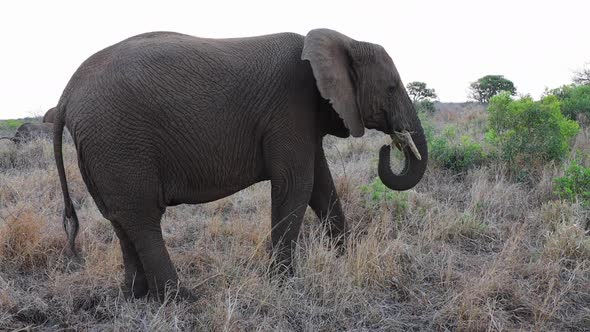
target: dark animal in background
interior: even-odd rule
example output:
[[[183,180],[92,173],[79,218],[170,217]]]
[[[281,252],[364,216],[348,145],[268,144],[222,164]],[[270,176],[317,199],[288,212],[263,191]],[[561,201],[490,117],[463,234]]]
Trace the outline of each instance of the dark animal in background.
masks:
[[[52,123],[23,123],[17,130],[13,137],[0,137],[0,139],[8,139],[13,141],[14,143],[19,144],[25,143],[32,140],[41,138],[48,139],[52,137],[53,127]]]
[[[74,254],[78,222],[68,191],[61,149],[64,124],[69,129],[76,147],[81,174],[102,215],[111,222],[120,241],[125,269],[125,288],[128,295],[140,297],[150,293],[161,299],[166,288],[177,289],[182,297],[192,298],[191,292],[177,285],[178,277],[163,241],[160,220],[167,206],[209,202],[232,194],[260,181],[271,180],[272,216],[271,240],[277,255],[271,270],[276,273],[291,273],[292,248],[297,238],[306,207],[310,206],[326,225],[335,243],[341,243],[347,231],[346,224],[322,146],[322,138],[327,135],[362,137],[366,128],[378,130],[392,137],[393,143],[406,154],[404,170],[396,176],[389,167],[390,145],[383,146],[380,151],[379,174],[384,184],[395,190],[408,190],[420,181],[427,164],[427,146],[421,124],[392,60],[382,46],[354,40],[336,31],[318,28],[303,36],[291,32],[248,38],[208,39],[168,32],[152,32],[132,37],[98,52],[85,61],[73,75],[59,102],[55,119],[54,150],[65,202],[64,225],[68,234],[69,248]]]
[[[47,111],[43,117],[42,122],[45,123],[54,123],[54,121],[56,109],[55,106]]]

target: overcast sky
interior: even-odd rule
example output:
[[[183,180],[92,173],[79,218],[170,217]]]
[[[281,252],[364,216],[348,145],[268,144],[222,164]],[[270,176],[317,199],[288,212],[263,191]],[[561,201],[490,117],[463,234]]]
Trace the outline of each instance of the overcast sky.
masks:
[[[324,27],[337,30],[353,38],[383,45],[394,60],[404,82],[423,81],[436,90],[441,101],[465,101],[469,83],[486,74],[501,74],[514,82],[519,92],[538,97],[546,87],[554,87],[571,82],[572,71],[590,61],[590,0],[505,0],[483,1],[474,0],[384,1],[357,0],[353,1],[262,1],[246,0],[233,2],[221,0],[199,1],[110,1],[33,1],[1,1],[0,13],[0,119],[40,115],[57,103],[65,85],[81,62],[100,49],[133,35],[148,31],[165,30],[205,37],[233,37],[257,35],[288,31],[306,34],[310,29]]]

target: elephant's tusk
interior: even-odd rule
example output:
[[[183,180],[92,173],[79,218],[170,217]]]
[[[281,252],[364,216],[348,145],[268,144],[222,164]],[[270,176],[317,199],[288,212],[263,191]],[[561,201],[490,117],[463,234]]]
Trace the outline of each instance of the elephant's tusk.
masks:
[[[412,152],[418,160],[422,159],[420,154],[411,136],[410,132],[404,130],[403,132],[394,132],[395,135],[391,135],[392,139],[396,146],[402,150],[401,146],[400,148],[400,143],[404,143],[405,145],[409,146]]]

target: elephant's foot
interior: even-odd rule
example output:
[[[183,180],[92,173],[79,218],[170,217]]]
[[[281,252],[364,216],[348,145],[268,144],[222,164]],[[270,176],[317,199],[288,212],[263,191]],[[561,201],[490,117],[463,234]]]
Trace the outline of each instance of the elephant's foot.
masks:
[[[342,256],[346,251],[346,245],[348,238],[348,232],[328,232],[328,245],[336,251],[337,256]]]
[[[196,302],[199,298],[199,297],[196,293],[189,289],[184,287],[179,287],[179,288],[175,294],[176,295],[175,299],[180,300],[182,300],[188,302]]]
[[[286,265],[273,262],[271,264],[268,276],[271,282],[276,284],[280,289],[287,285],[290,279],[294,277],[294,269],[292,265]]]
[[[126,299],[138,299],[143,297],[148,294],[149,288],[144,276],[141,281],[137,278],[130,282],[126,282],[122,287],[123,293]]]
[[[294,276],[294,270],[293,265],[291,261],[280,261],[276,259],[272,261],[269,272],[271,277],[275,278],[279,278],[280,280],[284,280],[290,278]]]
[[[84,267],[85,261],[80,255],[72,256],[65,255],[64,258],[65,258],[64,262],[66,265],[66,270],[70,272],[78,271]]]
[[[350,233],[346,224],[343,217],[338,218],[333,218],[326,221],[324,225],[326,234],[329,240],[328,245],[336,250],[339,256],[345,252],[346,248],[346,243]]]
[[[330,244],[335,250],[338,257],[339,257],[345,254],[346,250],[346,246],[347,238],[345,234],[341,234],[337,236],[330,236]]]
[[[181,301],[194,302],[198,300],[198,296],[192,291],[184,287],[180,286],[171,287],[167,286],[165,291],[157,291],[151,292],[144,275],[142,279],[134,278],[133,283],[127,282],[122,287],[125,298],[129,300],[134,299],[139,299],[145,297],[147,294],[150,299],[155,299],[162,302],[173,300],[176,301]]]
[[[196,302],[199,298],[196,293],[189,289],[185,287],[181,286],[176,286],[174,287],[166,287],[166,292],[149,292],[150,298],[156,299],[161,302],[175,301],[176,302],[184,301],[189,303]]]

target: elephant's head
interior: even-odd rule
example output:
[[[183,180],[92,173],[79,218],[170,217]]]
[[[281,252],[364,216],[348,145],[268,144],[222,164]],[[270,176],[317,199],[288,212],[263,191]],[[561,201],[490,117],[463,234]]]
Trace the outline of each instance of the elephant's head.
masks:
[[[426,141],[421,123],[392,60],[381,45],[357,41],[335,31],[324,29],[317,29],[309,32],[305,39],[302,55],[302,60],[309,60],[321,96],[331,102],[332,106],[342,119],[352,136],[359,137],[363,135],[365,128],[379,130],[391,136],[394,145],[402,150],[405,156],[405,165],[400,174],[394,174],[390,166],[390,145],[385,145],[380,149],[379,166],[379,176],[384,184],[394,190],[408,190],[419,182],[426,169],[428,157]]]

